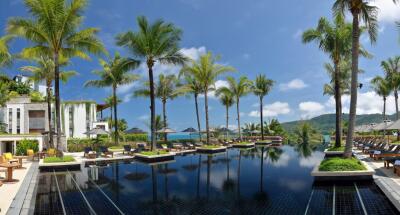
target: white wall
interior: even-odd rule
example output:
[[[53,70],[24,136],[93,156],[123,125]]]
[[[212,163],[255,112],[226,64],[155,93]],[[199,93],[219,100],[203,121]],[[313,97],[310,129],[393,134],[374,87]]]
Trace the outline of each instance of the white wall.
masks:
[[[25,133],[25,127],[24,129],[25,119],[25,114],[24,105],[22,104],[7,104],[6,110],[5,113],[5,123],[9,124],[8,125],[7,131],[8,131],[10,127],[9,122],[9,109],[12,109],[12,132],[10,133],[14,134],[17,134],[17,110],[19,107],[20,111],[20,133],[23,134]]]

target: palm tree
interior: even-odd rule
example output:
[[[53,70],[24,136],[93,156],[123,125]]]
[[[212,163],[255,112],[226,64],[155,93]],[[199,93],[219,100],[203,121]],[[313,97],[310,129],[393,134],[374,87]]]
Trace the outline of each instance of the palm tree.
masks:
[[[161,100],[162,104],[163,120],[162,118],[164,125],[162,126],[166,129],[167,125],[166,106],[167,100],[172,100],[181,94],[180,91],[177,91],[177,87],[179,84],[179,80],[176,76],[172,74],[170,75],[166,75],[160,74],[158,80],[158,82],[154,84],[155,91],[154,93],[156,98],[158,98]],[[134,92],[134,96],[136,97],[140,96],[144,97],[148,97],[150,94],[149,86],[150,84],[148,82],[144,84],[144,88],[143,89],[139,89]],[[167,134],[164,134],[164,137],[166,143],[167,141]]]
[[[264,139],[263,112],[263,99],[270,91],[274,83],[274,81],[270,79],[266,78],[266,76],[262,74],[257,76],[253,86],[252,89],[253,93],[257,96],[259,97],[260,107],[260,115],[261,135],[263,141]]]
[[[52,58],[42,56],[41,57],[32,59],[36,64],[36,66],[25,66],[20,68],[21,71],[32,73],[32,76],[29,78],[33,81],[44,81],[46,84],[46,96],[48,112],[48,116],[49,138],[49,143],[50,147],[55,147],[53,143],[53,139],[52,116],[52,111],[51,107],[52,101],[52,85],[55,78],[54,67],[55,65]],[[60,71],[60,79],[64,84],[68,81],[70,77],[77,75],[77,72],[73,71]],[[67,65],[68,61],[67,59],[60,60],[60,66],[64,66]]]
[[[113,127],[114,122],[113,119],[113,107],[115,106],[114,103],[114,98],[111,94],[111,96],[106,97],[104,100],[106,104],[110,107],[110,117],[108,121],[109,121],[109,128],[112,129]],[[121,99],[117,97],[116,102],[117,100],[117,105],[123,101]]]
[[[189,93],[193,94],[195,102],[195,108],[197,124],[199,134],[199,138],[201,142],[202,141],[201,136],[201,129],[199,112],[198,103],[198,97],[202,92],[202,87],[200,83],[193,75],[185,73],[184,76],[185,84],[184,84],[177,89],[178,92],[185,93]]]
[[[359,21],[360,17],[365,24],[369,34],[369,38],[372,44],[376,41],[377,37],[377,32],[378,27],[377,20],[378,8],[374,6],[369,5],[370,0],[336,0],[334,4],[332,9],[335,14],[340,14],[344,16],[346,11],[349,11],[352,15],[353,18],[352,23],[352,39],[351,60],[352,64],[351,87],[350,91],[351,93],[350,106],[349,121],[344,157],[350,158],[352,154],[353,137],[354,131],[356,114],[357,98],[358,76],[358,71],[359,49],[360,45],[359,41],[360,35],[360,30]],[[391,0],[396,4],[399,0]]]
[[[144,59],[148,68],[149,82],[151,118],[151,150],[156,149],[155,128],[155,97],[154,88],[153,67],[156,62],[163,64],[169,64],[182,65],[188,60],[179,50],[179,43],[181,39],[182,31],[174,26],[172,23],[166,23],[162,20],[157,20],[153,23],[149,24],[145,16],[139,16],[137,19],[137,23],[139,28],[138,32],[129,31],[117,36],[117,44],[128,48],[134,55]]]
[[[8,43],[12,40],[12,36],[6,35],[7,36],[0,37],[0,68],[4,66],[8,66],[11,64],[12,60],[12,56],[9,51],[9,48]]]
[[[56,117],[57,139],[57,149],[61,139],[61,128],[60,89],[59,87],[60,73],[59,69],[60,65],[60,58],[65,57],[67,58],[78,57],[85,59],[90,59],[88,53],[98,54],[106,52],[101,41],[96,38],[97,28],[90,28],[80,29],[83,19],[82,13],[87,4],[87,0],[60,0],[56,1],[44,0],[25,0],[25,4],[32,18],[12,18],[8,20],[7,30],[9,34],[24,38],[35,44],[22,50],[22,56],[37,56],[44,53],[52,58],[54,63],[55,83],[55,97]]]
[[[222,92],[225,91],[231,92],[234,97],[236,103],[237,115],[239,138],[242,139],[241,131],[240,118],[240,110],[239,108],[240,98],[246,95],[250,92],[252,86],[252,82],[246,77],[245,76],[241,76],[237,83],[236,80],[232,77],[227,77],[228,87],[222,87],[218,90]]]
[[[392,90],[394,94],[395,100],[396,116],[396,120],[400,119],[399,118],[398,98],[398,90],[400,86],[400,56],[397,56],[393,58],[389,58],[387,61],[383,61],[382,60],[381,65],[385,73],[387,79]]]
[[[218,96],[221,103],[221,104],[225,106],[226,110],[226,128],[227,130],[225,139],[228,135],[229,117],[229,107],[230,107],[234,104],[235,100],[234,101],[234,96],[232,93],[232,92],[226,90],[222,91],[221,92],[218,88],[215,95]]]
[[[375,76],[371,81],[371,83],[372,87],[377,94],[383,98],[383,121],[387,120],[386,115],[386,100],[387,98],[390,94],[392,89],[390,84],[388,80],[380,76]],[[384,130],[384,134],[385,136],[385,132]]]
[[[192,61],[191,65],[186,65],[181,69],[181,74],[190,75],[200,83],[201,90],[204,94],[205,102],[205,107],[206,129],[206,134],[207,138],[206,141],[208,145],[210,138],[209,130],[209,126],[208,103],[208,92],[215,90],[215,83],[217,78],[222,74],[230,71],[234,71],[233,67],[221,65],[216,63],[219,59],[218,55],[217,57],[212,56],[211,51],[201,56],[198,62]]]
[[[99,63],[102,67],[102,69],[93,71],[93,73],[99,76],[101,80],[91,80],[86,82],[85,85],[86,87],[90,86],[97,87],[111,87],[112,91],[114,119],[115,144],[118,145],[119,139],[117,109],[118,104],[117,99],[117,88],[123,85],[131,84],[134,81],[139,79],[138,75],[130,73],[131,70],[136,69],[139,65],[139,61],[131,58],[123,58],[117,52],[112,60],[111,58],[108,62],[102,59],[99,60]]]
[[[350,53],[351,48],[351,24],[346,23],[343,16],[339,14],[335,18],[334,23],[330,23],[325,17],[319,19],[318,26],[314,29],[309,29],[303,33],[303,42],[308,43],[314,41],[318,43],[320,49],[329,54],[330,57],[333,62],[334,68],[333,77],[334,95],[336,106],[336,131],[335,146],[338,147],[341,145],[341,120],[342,122],[341,113],[341,99],[340,95],[342,94],[340,91],[340,64],[343,59]]]

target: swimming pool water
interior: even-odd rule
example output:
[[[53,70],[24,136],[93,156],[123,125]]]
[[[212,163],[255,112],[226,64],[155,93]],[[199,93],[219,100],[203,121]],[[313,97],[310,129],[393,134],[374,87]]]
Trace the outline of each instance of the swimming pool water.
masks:
[[[359,182],[343,184],[318,184],[313,182],[313,178],[310,174],[313,167],[323,158],[324,154],[318,151],[314,152],[306,147],[298,147],[284,146],[279,148],[267,147],[258,147],[248,150],[230,149],[225,153],[218,154],[213,156],[196,154],[181,156],[176,156],[174,162],[151,165],[137,162],[133,160],[108,163],[98,163],[94,165],[87,165],[82,171],[74,172],[62,172],[40,173],[36,203],[35,214],[218,214],[373,214],[398,214],[396,210],[373,182]]]

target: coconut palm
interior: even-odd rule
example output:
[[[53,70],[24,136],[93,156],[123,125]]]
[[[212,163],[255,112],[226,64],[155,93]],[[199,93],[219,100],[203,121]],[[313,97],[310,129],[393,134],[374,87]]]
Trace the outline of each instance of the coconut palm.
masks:
[[[160,74],[158,78],[158,82],[154,84],[155,91],[154,93],[156,98],[160,99],[162,103],[163,120],[162,118],[164,125],[162,126],[166,129],[167,125],[166,104],[168,100],[172,100],[174,99],[181,94],[180,91],[176,91],[179,84],[179,80],[176,76],[172,74],[170,75],[166,75]],[[134,92],[134,96],[136,97],[140,96],[144,97],[148,97],[150,94],[149,86],[150,84],[148,82],[144,84],[144,88],[143,89],[139,89]],[[167,134],[164,134],[164,137],[166,143],[167,141]]]
[[[398,90],[400,86],[400,56],[395,56],[397,57],[389,58],[388,60],[384,61],[381,62],[381,65],[384,71],[389,84],[394,94],[395,100],[396,116],[396,120],[400,119],[399,118],[398,98]]]
[[[46,95],[48,116],[49,138],[49,145],[54,148],[53,139],[52,115],[51,105],[52,103],[52,85],[55,78],[54,68],[55,66],[53,59],[48,57],[42,56],[33,60],[37,66],[25,66],[20,68],[21,71],[27,72],[31,73],[30,80],[35,81],[44,81],[46,85]],[[60,80],[65,83],[73,76],[77,75],[77,71],[60,71]],[[60,66],[64,66],[68,63],[68,59],[64,59],[60,61]]]
[[[110,108],[110,117],[108,121],[109,123],[109,128],[112,129],[113,127],[113,107],[115,106],[114,103],[114,97],[111,95],[109,96],[104,99],[104,101]],[[117,104],[121,103],[122,101],[121,99],[117,97],[116,102],[117,100]]]
[[[191,65],[186,65],[181,69],[181,74],[190,75],[200,83],[202,93],[204,93],[205,103],[206,132],[206,137],[207,135],[206,141],[208,145],[210,138],[209,126],[208,103],[208,92],[215,90],[215,83],[217,78],[222,74],[227,72],[234,71],[233,67],[218,64],[215,62],[219,60],[219,56],[213,57],[210,51],[206,54],[202,55],[198,61],[192,61]]]
[[[240,102],[240,98],[246,95],[250,92],[251,92],[252,83],[247,77],[243,76],[242,75],[236,83],[236,80],[232,77],[227,77],[228,87],[222,87],[218,90],[222,92],[227,91],[232,93],[234,97],[236,104],[237,113],[238,131],[239,136],[240,140],[242,137],[241,133],[240,114],[240,110],[239,106]]]
[[[59,87],[60,73],[60,58],[65,57],[67,58],[78,57],[85,59],[90,59],[88,53],[99,54],[105,52],[103,45],[100,40],[96,38],[97,28],[90,28],[80,29],[83,19],[82,13],[87,4],[87,0],[60,0],[56,1],[50,0],[25,0],[25,4],[32,18],[23,18],[19,17],[9,19],[7,26],[7,31],[9,34],[24,38],[35,45],[23,49],[22,55],[26,57],[31,56],[38,56],[44,53],[52,58],[54,63],[55,83],[55,101],[56,117],[57,139],[57,149],[61,139],[61,126],[60,91]]]
[[[270,91],[274,83],[274,81],[270,79],[268,79],[265,75],[261,74],[256,77],[254,84],[252,88],[252,92],[257,96],[259,97],[260,113],[261,136],[262,140],[264,140],[264,136],[263,109],[263,99]]]
[[[193,75],[189,74],[184,74],[184,79],[185,83],[176,90],[179,92],[184,93],[188,93],[193,94],[195,102],[195,108],[197,124],[199,134],[200,142],[201,140],[201,129],[199,112],[198,103],[198,97],[202,92],[202,87],[200,83]]]
[[[228,129],[229,123],[229,107],[230,107],[234,104],[235,100],[234,101],[234,96],[232,93],[232,92],[226,90],[220,91],[218,88],[216,91],[216,96],[218,96],[221,103],[221,104],[225,106],[226,112],[226,129]],[[228,130],[226,130],[226,139],[228,135]]]
[[[188,60],[179,50],[179,43],[181,39],[182,31],[174,26],[172,23],[166,23],[162,20],[157,20],[153,23],[149,24],[146,17],[140,15],[137,19],[137,23],[139,28],[138,32],[129,31],[117,36],[117,44],[128,49],[136,56],[144,59],[148,68],[149,82],[151,118],[151,150],[156,149],[155,124],[155,100],[154,85],[153,68],[156,63],[182,65]]]
[[[99,60],[99,63],[102,67],[102,69],[93,71],[93,73],[99,76],[101,78],[98,80],[90,80],[85,83],[86,87],[92,86],[93,87],[111,87],[112,91],[114,117],[115,144],[118,145],[119,141],[118,123],[117,108],[118,104],[117,99],[117,90],[120,86],[129,84],[139,79],[139,76],[130,72],[131,70],[136,69],[139,65],[139,61],[131,58],[123,58],[117,52],[112,60],[111,58],[108,62],[102,59]]]
[[[351,24],[346,23],[342,14],[335,17],[334,23],[330,23],[325,17],[319,19],[318,26],[314,29],[309,29],[303,33],[303,42],[308,43],[314,41],[318,43],[320,49],[329,54],[330,57],[333,63],[334,70],[333,75],[334,96],[336,105],[336,131],[335,146],[339,147],[341,144],[341,120],[341,104],[340,95],[342,94],[340,91],[340,63],[345,57],[349,55],[351,48]]]
[[[387,120],[386,113],[386,102],[387,98],[390,94],[392,89],[390,84],[388,80],[380,76],[377,76],[371,80],[371,85],[374,90],[377,94],[383,98],[383,121]],[[385,130],[383,133],[384,137],[385,135]]]
[[[7,36],[0,37],[0,68],[4,66],[8,66],[11,64],[12,60],[12,56],[9,51],[9,48],[8,43],[12,40],[12,36],[6,35]]]
[[[369,4],[371,0],[336,0],[333,6],[332,10],[336,15],[340,14],[344,16],[347,11],[352,14],[352,39],[351,60],[352,64],[351,87],[350,91],[351,93],[350,106],[349,121],[344,157],[350,158],[352,154],[353,137],[355,124],[356,114],[357,98],[358,76],[358,70],[359,51],[360,43],[359,41],[360,37],[360,28],[359,24],[361,18],[365,25],[368,32],[371,43],[375,42],[377,38],[378,28],[377,20],[378,8]],[[399,0],[391,0],[396,4]]]

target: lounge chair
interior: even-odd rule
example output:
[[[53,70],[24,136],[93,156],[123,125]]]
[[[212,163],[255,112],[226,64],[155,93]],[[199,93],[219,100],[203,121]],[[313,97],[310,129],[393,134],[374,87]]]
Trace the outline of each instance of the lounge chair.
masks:
[[[378,154],[391,151],[397,146],[395,145],[383,144],[378,148],[376,148],[372,150],[368,150],[369,155],[371,158],[374,157],[375,154]]]
[[[188,149],[194,149],[195,147],[192,143],[188,142],[186,142],[185,145]]]
[[[182,150],[183,148],[183,144],[181,143],[174,143],[172,144],[172,148],[173,148],[177,150]]]
[[[52,157],[56,156],[56,152],[57,153],[56,149],[52,148],[49,148],[47,151],[47,156]]]
[[[12,154],[10,153],[4,153],[3,155],[6,161],[10,163],[19,163],[19,160],[18,159],[14,159]]]
[[[31,158],[32,162],[35,158],[36,157],[38,157],[36,153],[35,153],[33,149],[27,149],[26,154],[30,160]]]
[[[394,164],[396,160],[400,160],[400,156],[394,156],[390,157],[385,157],[381,159],[384,161],[384,167],[388,168],[386,169],[390,168],[390,164],[394,165]]]
[[[100,152],[101,152],[103,157],[108,157],[110,154],[112,158],[114,153],[111,151],[109,151],[107,147],[101,146],[100,147]]]
[[[84,155],[82,156],[89,158],[90,156],[88,155],[92,154],[93,151],[91,147],[85,147],[84,150]]]
[[[395,147],[390,151],[381,152],[380,154],[375,154],[374,157],[375,160],[386,157],[391,157],[400,156],[400,146],[397,146]]]
[[[131,145],[125,145],[123,146],[124,148],[123,154],[127,153],[128,155],[132,155],[135,151],[135,149],[132,149]]]

